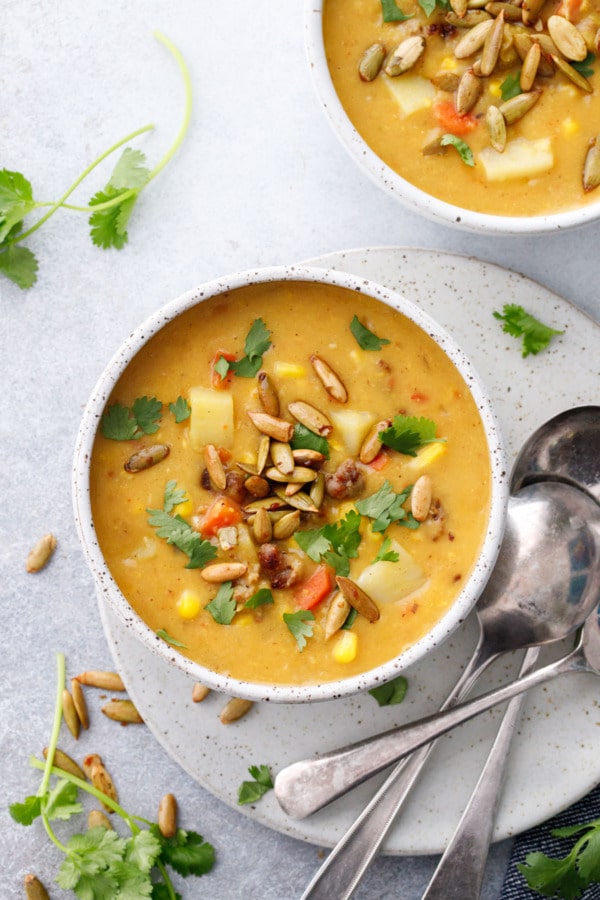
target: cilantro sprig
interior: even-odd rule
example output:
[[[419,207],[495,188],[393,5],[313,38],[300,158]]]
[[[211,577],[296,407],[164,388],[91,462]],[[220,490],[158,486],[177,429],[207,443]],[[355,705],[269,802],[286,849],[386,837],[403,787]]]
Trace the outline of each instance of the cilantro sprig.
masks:
[[[162,402],[155,397],[150,398],[145,396],[135,400],[131,408],[125,406],[119,403],[115,403],[108,408],[101,421],[101,429],[103,436],[109,439],[122,441],[139,439],[145,434],[149,435],[157,432],[162,414]]]
[[[262,366],[263,354],[271,347],[270,333],[261,317],[253,321],[253,323],[246,337],[244,348],[245,356],[238,360],[229,361],[224,356],[220,356],[215,365],[215,370],[223,380],[230,370],[238,376],[249,378],[254,377]]]
[[[410,512],[403,507],[410,495],[413,486],[406,487],[400,494],[394,491],[389,481],[385,480],[382,486],[373,494],[356,502],[355,505],[359,512],[372,520],[371,529],[375,532],[384,532],[391,523],[396,523],[415,530],[419,525]]]
[[[175,481],[168,481],[165,489],[163,509],[146,509],[149,516],[148,523],[155,529],[157,535],[176,547],[187,555],[190,560],[185,568],[202,568],[216,557],[217,552],[214,546],[191,527],[187,521],[181,516],[171,514],[172,507],[186,501],[185,493],[177,490]]]
[[[156,32],[155,37],[171,52],[177,63],[184,81],[185,93],[185,107],[183,120],[174,142],[152,171],[146,167],[144,153],[129,147],[124,149],[104,189],[96,193],[85,207],[66,202],[80,184],[108,157],[137,137],[151,130],[154,126],[150,125],[137,129],[115,143],[88,165],[57,201],[36,201],[31,183],[22,173],[0,169],[0,272],[23,290],[32,287],[37,280],[38,262],[32,251],[21,243],[40,228],[60,209],[86,213],[89,217],[90,233],[94,245],[105,248],[122,249],[129,239],[127,229],[131,214],[140,194],[171,160],[185,137],[191,116],[192,100],[191,80],[184,60],[180,52],[166,36]],[[47,209],[33,225],[26,227],[25,220],[29,215],[43,209]]]
[[[200,876],[210,871],[214,863],[214,848],[196,832],[179,829],[173,838],[164,838],[157,824],[142,817],[128,812],[118,803],[91,784],[53,765],[63,714],[62,698],[65,685],[65,662],[63,654],[57,654],[57,667],[55,711],[46,762],[30,757],[30,765],[43,773],[37,793],[10,805],[9,812],[15,822],[27,827],[40,817],[50,839],[64,855],[56,879],[57,885],[66,890],[72,890],[78,897],[99,900],[109,897],[136,898],[144,897],[178,899],[167,866],[185,878],[190,875]],[[129,831],[129,837],[122,837],[116,831],[98,827],[71,834],[66,841],[59,839],[51,824],[56,821],[68,822],[83,811],[79,793],[90,795],[108,807],[122,819]]]
[[[300,423],[296,423],[290,444],[292,449],[310,449],[322,453],[328,460],[329,456],[329,445],[327,441],[323,436],[319,435]]]
[[[369,690],[368,693],[375,698],[380,706],[386,706],[399,704],[404,700],[408,686],[407,679],[403,676],[399,676],[386,683]]]
[[[350,510],[342,520],[324,525],[320,528],[297,531],[293,537],[304,552],[315,562],[324,561],[331,565],[339,575],[348,576],[350,571],[350,559],[356,558],[361,539],[360,531],[361,517],[356,511]]]
[[[506,76],[500,86],[502,100],[505,101],[519,95],[522,91],[520,85],[520,80],[521,70],[519,70]]]
[[[568,854],[561,858],[552,858],[539,851],[527,854],[524,864],[518,864],[517,868],[524,876],[530,888],[546,897],[555,897],[561,900],[577,900],[590,885],[600,882],[600,819],[594,819],[589,822],[555,829],[551,832],[554,837],[569,838],[580,835]]]
[[[459,137],[451,133],[446,133],[440,138],[440,146],[453,146],[457,151],[463,163],[471,167],[475,167],[473,152],[467,143]]]
[[[238,804],[241,805],[253,803],[259,800],[265,794],[274,787],[272,777],[268,766],[264,765],[258,766],[249,766],[248,771],[252,777],[252,781],[247,780],[242,782],[238,790]]]
[[[229,625],[232,621],[236,612],[236,602],[233,596],[233,583],[229,581],[221,584],[214,598],[207,604],[205,608],[211,615],[214,620],[217,624]]]
[[[493,314],[496,319],[503,322],[503,331],[515,337],[522,338],[522,354],[524,358],[531,354],[535,355],[547,348],[553,336],[565,333],[547,326],[526,311],[522,306],[514,304],[505,304],[501,313],[494,310]]]
[[[351,332],[362,350],[375,351],[380,350],[382,346],[391,343],[388,339],[378,337],[364,325],[363,325],[355,314],[350,324]]]
[[[402,415],[396,415],[393,420],[391,426],[379,432],[379,438],[383,444],[405,455],[415,456],[418,449],[427,444],[445,440],[436,437],[436,424],[431,420],[424,417],[414,417]]]
[[[306,638],[313,636],[313,628],[312,623],[315,619],[314,614],[309,610],[301,609],[294,613],[283,613],[283,620],[296,641],[298,647],[301,652],[307,644]]]

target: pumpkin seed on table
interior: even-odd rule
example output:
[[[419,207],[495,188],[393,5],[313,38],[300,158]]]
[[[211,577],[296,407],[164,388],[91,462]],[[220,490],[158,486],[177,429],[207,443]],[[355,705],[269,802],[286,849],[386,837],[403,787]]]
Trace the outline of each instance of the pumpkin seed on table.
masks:
[[[125,691],[125,686],[119,674],[111,671],[93,670],[88,670],[76,676],[76,680],[81,684],[114,692],[117,691]]]
[[[124,469],[129,473],[138,473],[147,469],[157,464],[162,461],[169,455],[170,449],[168,445],[162,444],[158,444],[148,447],[142,448],[131,456],[124,464]]]
[[[113,830],[112,824],[105,813],[97,809],[92,809],[88,814],[87,823],[89,831],[93,828],[100,827],[104,828],[107,830]]]
[[[104,764],[100,761],[93,764],[90,769],[89,778],[94,787],[116,803],[118,803],[118,795],[113,781]],[[102,801],[102,806],[109,812],[113,812],[112,808],[107,804]]]
[[[219,717],[222,724],[226,725],[234,723],[244,716],[253,707],[253,702],[245,699],[233,697],[226,704],[222,710]]]
[[[69,691],[65,688],[62,695],[63,709],[63,714],[64,720],[69,730],[75,739],[77,740],[79,736],[81,724],[75,706],[72,696]]]
[[[87,705],[84,694],[79,681],[75,677],[71,681],[71,695],[76,712],[82,727],[87,730],[89,727],[89,719]]]
[[[84,772],[74,759],[58,748],[55,748],[53,760],[53,764],[55,767],[84,780],[86,776]],[[45,747],[43,751],[44,760],[48,758],[49,747]]]
[[[48,892],[40,880],[34,874],[27,874],[24,879],[23,883],[27,900],[50,900]]]
[[[56,539],[53,534],[49,533],[41,537],[29,553],[26,559],[25,567],[27,572],[34,573],[42,570],[48,563],[55,550],[57,543]]]
[[[192,690],[192,702],[197,703],[203,702],[210,693],[210,690],[211,689],[200,683],[194,683]]]
[[[162,836],[166,838],[171,838],[175,836],[177,832],[177,804],[176,799],[172,793],[168,793],[162,797],[158,807],[157,823]]]
[[[131,700],[123,699],[111,699],[101,707],[101,711],[110,719],[126,724],[143,724],[143,720],[139,712]]]

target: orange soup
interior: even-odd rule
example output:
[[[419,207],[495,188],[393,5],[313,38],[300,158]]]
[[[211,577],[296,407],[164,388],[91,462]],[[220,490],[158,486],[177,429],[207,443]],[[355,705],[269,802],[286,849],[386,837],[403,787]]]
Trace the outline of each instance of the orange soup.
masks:
[[[472,395],[453,363],[427,334],[401,313],[372,298],[336,286],[299,282],[276,282],[241,288],[212,298],[183,313],[154,335],[127,366],[109,399],[94,446],[90,477],[93,517],[103,555],[121,591],[148,626],[190,658],[216,672],[252,682],[286,685],[315,684],[357,675],[392,659],[428,632],[452,604],[476,562],[488,524],[491,490],[491,466],[484,428]]]

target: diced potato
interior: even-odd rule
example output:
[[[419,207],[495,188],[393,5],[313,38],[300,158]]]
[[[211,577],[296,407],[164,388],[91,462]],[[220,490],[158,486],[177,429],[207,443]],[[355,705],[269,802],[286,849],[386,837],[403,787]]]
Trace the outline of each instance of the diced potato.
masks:
[[[416,456],[409,459],[403,464],[404,474],[419,474],[443,456],[447,451],[447,443],[439,441],[434,443],[428,444],[423,447],[418,451]]]
[[[328,413],[335,428],[334,436],[341,440],[347,452],[353,456],[357,455],[368,431],[376,420],[376,416],[368,411],[360,411],[349,409],[344,409]]]
[[[387,86],[400,108],[403,114],[407,116],[417,111],[431,107],[435,98],[436,90],[430,81],[418,75],[405,74],[392,78],[382,75]]]
[[[424,572],[409,553],[400,545],[393,540],[389,548],[399,554],[398,562],[380,560],[373,563],[365,568],[358,578],[356,583],[378,604],[397,602],[423,585],[426,579]]]
[[[478,154],[478,161],[481,165],[488,181],[503,181],[512,179],[533,177],[549,171],[554,166],[554,159],[550,139],[546,138],[531,140],[520,137],[508,142],[503,153],[499,153],[488,146]]]
[[[232,395],[227,390],[217,390],[201,387],[192,387],[189,398],[191,407],[190,428],[190,443],[194,451],[201,452],[206,443],[211,443],[219,447],[231,448],[233,444],[234,430],[234,412]]]

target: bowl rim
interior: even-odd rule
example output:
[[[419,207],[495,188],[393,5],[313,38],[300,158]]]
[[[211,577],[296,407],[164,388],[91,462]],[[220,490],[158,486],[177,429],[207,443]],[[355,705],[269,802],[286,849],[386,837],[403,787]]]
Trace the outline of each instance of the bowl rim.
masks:
[[[580,208],[551,214],[519,217],[485,213],[466,209],[441,200],[416,187],[397,173],[374,152],[352,124],[339,99],[329,73],[323,38],[322,21],[323,0],[304,0],[304,20],[305,52],[315,91],[331,127],[338,140],[355,163],[381,188],[393,196],[407,208],[435,222],[455,226],[468,231],[501,235],[534,235],[580,227],[597,219],[600,213],[598,202]]]
[[[97,591],[146,648],[164,662],[174,665],[194,680],[218,691],[251,700],[290,703],[330,700],[355,694],[391,680],[445,640],[464,620],[473,608],[493,568],[503,538],[509,487],[504,443],[490,397],[466,355],[447,331],[413,302],[373,281],[337,270],[301,265],[249,269],[209,281],[182,294],[159,309],[133,331],[109,361],[99,378],[84,409],[77,436],[72,469],[72,494],[75,522],[84,557],[92,573]],[[400,655],[365,673],[333,681],[302,685],[253,683],[219,674],[185,657],[153,631],[132,608],[120,590],[109,570],[99,546],[92,518],[89,477],[93,443],[108,399],[118,379],[130,361],[149,339],[177,316],[211,297],[253,284],[279,281],[307,281],[337,286],[368,295],[399,311],[432,337],[454,364],[472,393],[482,420],[490,454],[491,476],[490,514],[479,557],[455,601],[431,630]]]

